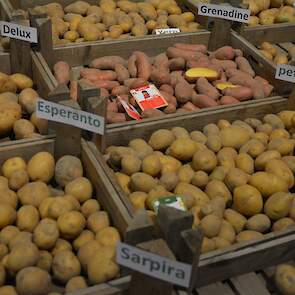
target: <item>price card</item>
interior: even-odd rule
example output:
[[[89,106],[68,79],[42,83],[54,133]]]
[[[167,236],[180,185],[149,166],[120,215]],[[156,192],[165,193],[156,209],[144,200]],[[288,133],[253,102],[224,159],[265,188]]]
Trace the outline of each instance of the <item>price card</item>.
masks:
[[[250,16],[250,10],[248,9],[243,9],[230,6],[220,5],[211,4],[203,3],[199,3],[198,6],[198,14],[200,15],[219,18],[235,21],[244,23],[248,23]]]
[[[140,115],[134,107],[129,103],[128,103],[125,101],[119,96],[118,95],[118,99],[122,105],[129,117],[131,117],[133,119],[137,120],[141,120],[142,117]]]
[[[44,100],[39,98],[36,104],[36,114],[37,118],[41,118],[70,125],[99,134],[104,135],[104,127],[105,121],[104,117],[99,116],[94,114],[79,110],[74,109],[70,107],[55,103]]]
[[[167,106],[168,104],[164,97],[161,94],[155,85],[151,84],[150,85],[141,87],[140,88],[132,89],[130,92],[131,94],[135,99],[137,103],[143,112],[144,111],[150,109],[155,109]]]
[[[179,28],[167,28],[165,29],[155,29],[155,31],[156,35],[165,34],[172,34],[179,33],[181,32]]]
[[[24,26],[18,24],[2,21],[0,21],[0,35],[8,37],[15,39],[26,41],[32,43],[38,43],[37,33],[37,29],[32,27]]]
[[[278,64],[276,68],[276,74],[275,78],[279,80],[283,80],[289,82],[295,83],[295,66],[288,65],[284,64]]]
[[[180,210],[185,211],[187,210],[183,201],[182,197],[178,196],[167,196],[169,197],[160,198],[155,200],[152,205],[155,212],[158,213],[159,206],[161,205],[165,205]]]

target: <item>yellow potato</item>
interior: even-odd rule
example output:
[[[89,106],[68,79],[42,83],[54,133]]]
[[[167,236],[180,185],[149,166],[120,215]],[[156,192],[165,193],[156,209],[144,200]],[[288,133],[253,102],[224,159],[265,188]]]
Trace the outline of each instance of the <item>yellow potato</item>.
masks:
[[[278,266],[277,266],[274,277],[275,283],[277,287],[282,294],[291,295],[295,294],[294,293],[295,283],[295,267],[291,265],[286,264],[282,264]]]
[[[142,172],[143,172],[150,175],[154,177],[158,175],[160,173],[161,169],[161,163],[159,157],[156,155],[152,154],[145,157],[142,162]],[[138,172],[137,170],[136,172]]]
[[[120,237],[120,235],[117,229],[113,227],[105,227],[97,232],[95,238],[100,244],[100,245],[105,246],[112,247],[116,247],[117,243],[121,240]]]
[[[28,205],[24,206],[22,206],[17,212],[16,224],[19,229],[24,231],[33,232],[39,222],[39,213],[37,209],[34,206]]]
[[[251,230],[263,233],[267,232],[270,228],[271,226],[271,222],[268,216],[264,214],[257,214],[255,215],[254,215],[250,218],[248,220],[246,224],[246,228],[247,230]]]
[[[236,234],[235,231],[234,227],[228,221],[224,220],[222,220],[221,227],[218,236],[219,237],[223,239],[228,241],[228,242],[232,244],[234,243]]]
[[[164,129],[159,129],[152,134],[149,141],[149,145],[155,150],[164,150],[168,148],[172,143],[175,139],[175,137],[172,131]]]
[[[232,125],[231,127],[225,128],[220,131],[220,135],[222,143],[223,146],[226,147],[239,148],[243,145],[248,141],[250,137],[248,131],[240,126],[236,125]]]
[[[26,170],[26,162],[20,157],[13,157],[8,159],[3,163],[2,167],[2,171],[3,175],[7,178],[10,178],[13,172],[20,170]]]
[[[235,157],[235,163],[236,167],[243,171],[247,174],[253,174],[254,170],[254,161],[250,155],[248,154],[240,154]]]
[[[170,156],[171,156],[181,161],[186,161],[191,159],[194,155],[194,154],[197,150],[197,148],[194,141],[189,138],[178,138],[170,145],[169,152]]]
[[[139,172],[140,173],[136,173],[131,176],[130,185],[131,189],[134,191],[140,191],[148,193],[157,183],[156,179],[155,179],[151,176],[147,174]]]
[[[267,163],[273,159],[280,159],[281,157],[280,153],[279,152],[275,150],[270,150],[272,151],[268,151],[264,152],[255,159],[255,169],[258,170],[264,170]]]
[[[77,251],[85,244],[90,241],[94,240],[94,233],[89,230],[83,230],[79,236],[73,241],[73,246],[76,251]]]
[[[46,271],[49,272],[51,271],[52,261],[53,259],[51,254],[47,251],[44,250],[39,252],[39,259],[36,265],[37,267]]]
[[[207,173],[213,171],[214,169],[217,165],[217,159],[214,153],[210,150],[200,150],[196,152],[193,157],[192,164],[193,167],[195,171],[201,170],[207,172]]]
[[[81,207],[81,211],[85,218],[88,218],[91,214],[100,210],[100,205],[97,200],[93,199],[90,199],[83,203],[83,205]]]
[[[91,183],[87,178],[83,177],[79,177],[70,182],[65,186],[65,193],[70,195],[74,197],[81,203],[82,203],[90,199],[92,195],[93,191]]]
[[[231,209],[226,209],[224,213],[224,216],[225,220],[231,224],[235,230],[235,231],[237,234],[241,232],[244,228],[246,224],[247,220],[245,217],[236,211]]]
[[[110,224],[109,218],[107,212],[103,211],[98,211],[100,212],[95,212],[90,215],[87,220],[87,228],[91,230],[92,232],[96,233],[100,230],[104,228],[109,226]]]
[[[140,172],[141,168],[142,162],[139,157],[138,157],[135,155],[126,155],[122,157],[121,164],[122,169],[121,172],[129,176],[130,176],[135,173]]]
[[[218,235],[221,228],[222,220],[221,218],[217,216],[212,214],[213,215],[208,215],[203,218],[200,223],[200,225],[202,228],[206,237],[211,238],[215,237]]]
[[[252,186],[245,184],[246,185],[239,186],[234,189],[233,204],[233,208],[245,216],[252,216],[261,212],[263,208],[263,199],[259,190]]]
[[[228,204],[230,204],[232,200],[232,194],[223,182],[218,180],[210,180],[206,187],[205,192],[209,197],[211,199],[215,198],[216,197],[220,197],[224,198],[225,202]]]
[[[13,190],[17,190],[19,189],[29,182],[29,176],[27,172],[28,171],[23,170],[20,170],[13,172],[10,178],[9,179],[9,188],[11,188]],[[13,195],[12,198],[13,199],[14,199]],[[2,197],[2,196],[0,197],[1,199]]]
[[[102,247],[96,240],[92,240],[90,241],[89,241],[83,245],[82,245],[78,251],[78,257],[83,269],[85,270],[87,267],[88,261],[93,259],[93,253],[95,253],[99,252],[102,248]]]
[[[23,90],[22,90],[19,95],[19,104],[22,106],[23,110],[30,114],[31,114],[35,111],[36,107],[36,103],[37,99],[39,96],[37,92],[33,89],[31,88],[27,88]]]
[[[67,283],[65,289],[66,293],[70,293],[76,291],[87,288],[87,283],[84,277],[80,276],[78,276],[71,278]]]
[[[17,74],[10,75],[9,79],[16,84],[19,90],[22,90],[27,88],[31,88],[33,87],[33,83],[32,79],[25,75],[24,74],[16,73]]]
[[[0,203],[0,228],[2,229],[8,225],[12,225],[14,222],[16,218],[16,212],[14,208],[8,204],[2,203]]]
[[[142,192],[132,192],[128,197],[130,201],[133,206],[133,207],[136,211],[145,208],[145,203],[147,199],[148,195],[146,193]]]
[[[250,230],[243,230],[245,231],[241,231],[236,237],[236,241],[239,243],[242,242],[255,240],[263,238],[263,234],[262,233]]]
[[[286,229],[291,226],[294,226],[295,223],[293,219],[287,217],[283,217],[285,218],[282,218],[273,223],[272,230],[272,231],[276,232],[277,231],[281,231]]]
[[[224,181],[227,187],[232,191],[237,187],[239,187],[247,184],[249,176],[242,170],[241,170],[237,168],[233,168],[231,169],[230,169],[226,176]]]

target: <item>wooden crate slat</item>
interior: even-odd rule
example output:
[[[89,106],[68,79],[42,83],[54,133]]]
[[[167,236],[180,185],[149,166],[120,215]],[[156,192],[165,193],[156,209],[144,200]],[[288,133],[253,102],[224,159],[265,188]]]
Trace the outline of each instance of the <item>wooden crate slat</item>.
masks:
[[[256,294],[263,295],[270,295],[269,291],[267,289],[260,280],[256,274],[252,272],[252,273],[245,274],[237,277],[231,278],[230,280],[239,294],[242,295],[258,295]]]
[[[229,286],[220,282],[217,282],[197,289],[197,291],[198,295],[234,295],[234,293],[230,288]]]

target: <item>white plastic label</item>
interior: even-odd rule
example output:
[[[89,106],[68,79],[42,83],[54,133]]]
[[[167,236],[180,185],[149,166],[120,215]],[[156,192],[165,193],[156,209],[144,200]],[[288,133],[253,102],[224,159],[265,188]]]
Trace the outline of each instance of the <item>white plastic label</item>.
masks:
[[[36,109],[36,117],[40,118],[63,123],[70,125],[99,134],[104,135],[104,127],[105,121],[103,117],[93,114],[79,110],[74,109],[70,107],[40,99],[38,99]]]
[[[250,10],[246,9],[243,9],[230,6],[215,5],[213,4],[199,3],[198,6],[198,14],[200,15],[219,18],[235,21],[244,23],[248,23],[250,16]]]
[[[281,65],[277,65],[276,70],[276,74],[275,78],[281,80],[283,80],[289,82],[295,83],[295,66],[288,65],[284,64],[279,64]]]
[[[165,29],[155,29],[155,31],[156,35],[165,34],[172,34],[179,33],[181,32],[179,28],[167,28]]]
[[[38,43],[37,30],[36,28],[31,27],[27,26],[23,26],[18,24],[2,21],[0,21],[0,35],[8,37],[25,41],[32,43]]]
[[[189,287],[192,267],[190,265],[172,260],[140,249],[121,242],[117,244],[117,253],[116,255],[117,263],[123,266],[127,267],[131,269],[148,275],[167,282],[184,287]]]

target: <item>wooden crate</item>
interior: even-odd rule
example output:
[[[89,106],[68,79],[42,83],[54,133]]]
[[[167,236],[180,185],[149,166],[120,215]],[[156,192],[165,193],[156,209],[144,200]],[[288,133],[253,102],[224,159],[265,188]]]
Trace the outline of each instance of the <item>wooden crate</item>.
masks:
[[[184,114],[170,114],[162,117],[137,121],[130,121],[122,123],[107,125],[107,133],[105,137],[108,145],[112,144],[127,143],[129,137],[142,136],[156,130],[160,126],[166,127],[181,126],[186,126],[190,128],[189,122],[194,119],[201,118],[206,123],[210,122],[212,114],[233,118],[233,113],[249,116],[252,114],[261,114],[274,111],[278,111],[288,107],[293,108],[293,100],[283,97],[279,95],[284,93],[283,81],[274,79],[274,68],[264,57],[259,54],[257,49],[246,40],[236,33],[232,31],[230,37],[230,45],[237,48],[243,49],[245,56],[251,63],[257,74],[267,78],[275,87],[275,91],[278,95],[257,101],[253,100],[239,103],[235,105],[227,106],[220,106]],[[59,60],[63,60],[67,62],[73,67],[78,67],[82,65],[87,65],[93,58],[108,55],[119,55],[125,58],[129,57],[131,52],[137,50],[142,50],[150,56],[156,55],[164,51],[175,43],[187,43],[191,44],[198,43],[208,45],[210,37],[210,32],[201,32],[192,35],[169,37],[171,36],[163,36],[161,40],[156,41],[151,37],[145,40],[139,40],[133,39],[126,43],[113,41],[111,48],[107,42],[90,46],[81,45],[73,47],[70,52],[63,47],[56,48],[49,62],[52,65]],[[50,68],[40,52],[35,52],[34,56],[42,65],[45,71],[56,86],[58,85],[53,76]],[[196,124],[202,124],[202,122],[195,120]],[[191,128],[195,127],[191,124]]]
[[[295,44],[295,24],[285,23],[280,24],[270,25],[265,25],[250,27],[243,26],[240,31],[240,34],[251,43],[254,47],[259,47],[262,42],[269,42],[277,45],[276,47],[279,52],[287,54],[288,48]],[[292,90],[293,84],[288,82],[281,81],[282,86],[287,94]],[[269,66],[273,68],[273,73],[276,69],[276,65],[273,61],[267,60],[265,61],[269,63]],[[295,55],[293,60],[291,61],[290,65],[295,65]],[[263,56],[259,51],[258,53],[262,58]]]
[[[103,179],[100,165],[98,163],[92,152],[93,144],[82,140],[81,143],[81,154],[80,156],[86,176],[91,182],[95,191],[97,199],[102,206],[104,210],[108,212],[112,221],[112,223],[119,231],[123,238],[126,229],[131,220],[131,216],[127,209],[121,202],[116,193],[108,191],[106,191],[103,183],[108,180]],[[55,139],[45,139],[37,142],[24,142],[16,144],[12,146],[0,146],[0,165],[2,165],[4,161],[11,157],[18,156],[22,157],[27,161],[35,154],[41,151],[47,151],[54,155],[55,151]],[[99,291],[97,290],[104,290],[108,284],[103,284],[100,286],[94,286],[88,289],[85,289],[74,294],[84,294],[91,295],[98,294]],[[117,293],[99,293],[100,294],[119,294]],[[120,289],[123,285],[120,280]],[[113,288],[108,287],[109,291]],[[112,193],[109,196],[108,193]]]
[[[255,241],[239,243],[225,249],[214,251],[201,255],[199,265],[197,285],[199,287],[218,281],[249,272],[254,271],[290,260],[295,254],[295,226],[291,228],[281,232],[274,233],[274,232],[266,234],[263,239]],[[270,105],[266,106],[257,106],[250,109],[239,107],[233,108],[226,113],[214,111],[208,116],[204,115],[191,117],[192,118],[179,125],[190,130],[197,130],[209,123],[216,123],[220,119],[227,119],[231,121],[238,119],[242,120],[249,117],[261,118],[267,113],[275,113],[279,103],[275,107]],[[134,216],[134,212],[128,198],[121,188],[116,180],[114,172],[107,164],[104,157],[96,148],[92,150],[100,166],[103,173],[100,177],[107,180],[104,184],[105,192],[109,192],[108,195],[116,193],[129,211],[131,207],[130,213]],[[138,137],[147,140],[153,131],[141,129],[142,133],[134,134],[126,130],[116,135],[120,138],[115,140],[117,145],[122,145],[127,141]],[[168,121],[162,122],[158,122],[157,129],[174,127],[174,121],[171,126]]]
[[[32,8],[38,5],[43,5],[53,2],[48,0],[1,0],[6,1],[10,4],[6,5],[8,15],[11,15],[13,9],[22,9],[27,10],[25,9]],[[192,0],[176,0],[178,4],[182,9],[184,11],[192,11],[196,16],[196,9],[191,3]],[[53,45],[51,40],[50,49],[48,46],[43,50],[53,50],[60,47],[65,48],[69,51],[74,47],[78,46],[77,44],[57,45]],[[109,40],[107,41],[103,41],[83,42],[82,44],[88,45],[99,44],[102,42],[107,42],[111,47],[113,40]],[[76,1],[74,0],[58,0],[54,2],[60,3],[64,7]],[[132,39],[143,40],[148,39],[151,35],[148,35],[143,37],[136,37],[130,38]],[[100,0],[87,0],[85,1],[93,5],[97,5]],[[159,41],[163,35],[152,35],[154,39]],[[188,35],[192,34],[193,35],[197,33],[178,33],[175,35]],[[119,42],[124,43],[129,41],[130,39],[126,39],[127,40],[119,40]],[[130,0],[133,2],[141,2],[144,0]],[[197,17],[200,18],[200,21],[202,25],[204,22],[202,17]]]

